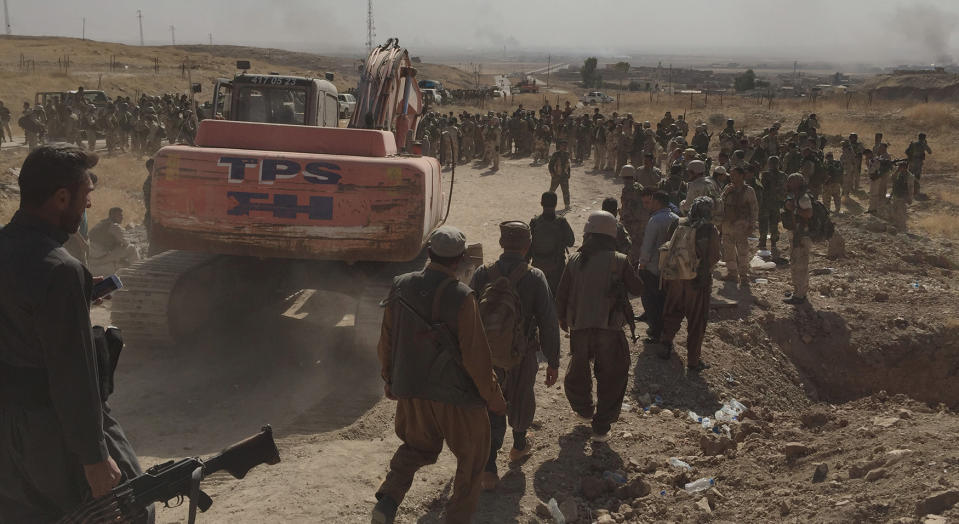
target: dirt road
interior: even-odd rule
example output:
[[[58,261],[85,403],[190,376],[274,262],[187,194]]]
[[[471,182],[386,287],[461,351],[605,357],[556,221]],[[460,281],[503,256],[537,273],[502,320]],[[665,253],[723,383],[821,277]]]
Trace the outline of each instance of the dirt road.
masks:
[[[877,381],[917,372],[890,348],[912,351],[908,339],[938,345],[943,379],[956,367],[956,326],[920,322],[924,311],[955,312],[958,293],[950,271],[923,266],[924,284],[937,293],[894,296],[881,310],[865,309],[875,288],[907,278],[863,266],[858,258],[847,262],[827,261],[817,252],[812,267],[835,266],[813,280],[813,289],[825,290],[813,300],[816,310],[793,310],[778,303],[788,284],[788,268],[762,275],[770,282],[749,294],[717,285],[716,293],[741,303],[737,309],[717,311],[706,340],[706,357],[714,366],[701,377],[684,374],[681,361],[660,362],[640,343],[634,347],[628,405],[609,445],[590,445],[587,428],[574,420],[561,388],[539,385],[534,456],[517,468],[500,467],[504,478],[496,494],[484,494],[476,522],[549,522],[536,508],[553,497],[576,509],[579,522],[709,521],[764,522],[780,520],[888,521],[915,516],[915,504],[930,494],[959,487],[959,455],[952,442],[959,420],[945,405],[922,404],[883,392],[836,387],[853,369],[840,368],[818,373],[809,366],[869,364],[887,371]],[[220,474],[204,482],[215,503],[201,522],[365,522],[397,441],[392,431],[392,403],[382,400],[374,349],[355,345],[351,317],[356,297],[318,293],[304,299],[302,294],[265,306],[251,316],[205,332],[186,346],[150,352],[130,346],[123,357],[113,408],[147,466],[171,458],[209,454],[269,423],[274,427],[283,463],[254,470],[241,482]],[[464,166],[457,169],[450,223],[462,228],[471,242],[483,242],[487,261],[499,256],[497,223],[512,219],[528,220],[538,212],[539,195],[549,184],[545,165],[531,167],[528,159],[504,159],[500,172]],[[399,522],[439,522],[455,465],[446,451],[436,466],[422,470],[400,511]],[[620,184],[611,176],[574,166],[571,180],[573,207],[567,215],[579,240],[586,217],[607,196],[619,196]],[[728,442],[688,421],[687,411],[710,414],[732,397],[752,407],[747,421],[733,426]],[[850,250],[875,249],[886,259],[902,246],[902,236],[879,238],[849,217],[841,217]],[[917,320],[895,333],[848,326],[864,315],[881,325],[912,309]],[[681,484],[699,477],[716,477],[716,488],[703,497],[686,494]],[[620,490],[600,479],[606,471],[624,475],[638,492]],[[182,508],[160,510],[158,522],[182,522],[187,512]],[[811,483],[812,469],[820,462],[829,467],[826,483]],[[693,466],[691,473],[672,470],[665,462],[675,455]],[[933,249],[927,241],[907,240],[916,250]],[[862,397],[850,404],[830,405],[821,401]],[[864,481],[858,470],[884,469]],[[802,444],[801,453],[784,446],[794,440]],[[934,245],[954,257],[950,243]],[[871,277],[846,279],[843,271]],[[879,351],[879,337],[892,346]]]

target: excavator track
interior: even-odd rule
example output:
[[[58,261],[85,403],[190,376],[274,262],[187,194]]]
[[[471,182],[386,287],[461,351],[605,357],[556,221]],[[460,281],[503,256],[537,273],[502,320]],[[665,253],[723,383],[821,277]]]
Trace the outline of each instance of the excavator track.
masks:
[[[172,297],[182,276],[197,267],[211,262],[218,255],[181,251],[167,251],[121,270],[118,274],[124,286],[122,290],[114,294],[112,304],[111,321],[122,328],[126,343],[135,346],[168,346],[174,344],[175,340],[168,317]]]
[[[277,270],[282,261],[172,250],[164,252],[123,270],[118,274],[125,287],[113,297],[112,322],[123,330],[125,342],[132,347],[168,347],[211,324],[234,321],[272,299],[280,291],[279,286],[283,273]]]

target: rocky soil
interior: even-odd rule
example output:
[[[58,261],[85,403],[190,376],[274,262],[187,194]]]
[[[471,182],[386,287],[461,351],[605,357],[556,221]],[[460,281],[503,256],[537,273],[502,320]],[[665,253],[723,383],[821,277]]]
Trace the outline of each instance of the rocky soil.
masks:
[[[533,456],[513,467],[500,458],[502,481],[496,492],[483,495],[475,522],[553,522],[545,505],[554,498],[569,522],[959,522],[959,449],[956,445],[959,399],[959,299],[956,246],[948,240],[896,231],[883,220],[862,214],[863,194],[834,219],[845,244],[845,257],[831,259],[825,243],[813,250],[810,304],[796,309],[780,302],[789,287],[789,266],[754,272],[759,280],[748,291],[717,281],[713,297],[736,305],[714,309],[703,354],[712,367],[700,375],[685,373],[684,330],[677,339],[678,358],[661,362],[642,342],[635,344],[627,406],[608,444],[591,444],[588,429],[572,415],[560,386],[539,385]],[[381,398],[377,365],[370,349],[353,347],[343,311],[349,311],[351,296],[317,296],[299,305],[306,318],[283,316],[296,298],[265,306],[249,318],[234,319],[227,331],[202,332],[193,343],[159,352],[129,346],[122,360],[113,405],[146,466],[171,458],[208,455],[271,422],[284,460],[277,466],[256,468],[242,481],[218,474],[204,483],[215,506],[200,518],[205,522],[365,522],[391,455],[399,443],[392,431],[393,404]],[[497,256],[498,222],[532,217],[548,180],[544,166],[530,166],[528,159],[505,159],[499,173],[477,166],[458,167],[451,222],[485,245],[487,261]],[[437,465],[422,470],[400,511],[398,522],[440,522],[455,463],[445,451]],[[612,176],[575,165],[572,184],[574,207],[567,215],[578,237],[587,216],[607,196],[619,196],[620,185]],[[749,407],[738,419],[712,431],[689,416],[711,416],[733,398]],[[955,175],[929,175],[923,180],[928,192],[954,184]],[[183,522],[186,510],[161,508],[158,522]],[[683,485],[701,478],[714,479],[711,489],[688,494]],[[9,174],[0,173],[1,200],[15,198]],[[109,305],[95,310],[96,320],[109,321]],[[934,201],[916,204],[919,211],[943,209]],[[690,469],[669,465],[670,457],[686,462]]]

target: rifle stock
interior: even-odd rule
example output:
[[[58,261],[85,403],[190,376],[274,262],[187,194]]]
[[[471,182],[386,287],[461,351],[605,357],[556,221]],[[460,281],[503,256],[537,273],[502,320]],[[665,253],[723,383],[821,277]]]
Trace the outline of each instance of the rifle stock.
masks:
[[[272,430],[270,426],[265,426],[259,433],[232,445],[226,448],[220,453],[204,462],[203,467],[203,476],[208,476],[215,472],[223,470],[228,472],[235,478],[240,479],[244,478],[247,472],[254,467],[261,464],[274,465],[280,462],[279,454],[272,435]]]

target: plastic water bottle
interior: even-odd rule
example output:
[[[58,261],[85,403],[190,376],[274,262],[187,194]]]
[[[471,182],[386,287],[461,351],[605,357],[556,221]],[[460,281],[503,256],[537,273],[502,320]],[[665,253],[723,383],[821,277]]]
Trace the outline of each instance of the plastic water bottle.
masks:
[[[706,490],[714,486],[715,482],[714,478],[701,478],[693,482],[685,484],[685,490],[690,493],[694,493]]]
[[[607,480],[611,480],[619,484],[626,484],[626,478],[619,474],[611,471],[605,471],[603,474],[603,478]]]
[[[663,401],[662,397],[660,395],[656,395],[654,399],[654,404],[659,405],[661,405]]]
[[[689,417],[691,421],[698,423],[702,423],[702,417],[701,417],[694,412],[689,410],[688,414],[688,418]]]
[[[547,507],[554,521],[558,524],[566,524],[566,519],[564,515],[559,508],[557,502],[555,498],[551,498],[548,503]]]
[[[689,471],[693,469],[689,464],[681,460],[676,457],[672,457],[667,461],[671,466]]]
[[[701,420],[701,424],[703,428],[708,430],[711,429],[712,425],[711,421],[709,417],[703,417]]]

